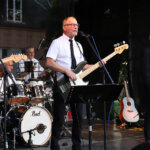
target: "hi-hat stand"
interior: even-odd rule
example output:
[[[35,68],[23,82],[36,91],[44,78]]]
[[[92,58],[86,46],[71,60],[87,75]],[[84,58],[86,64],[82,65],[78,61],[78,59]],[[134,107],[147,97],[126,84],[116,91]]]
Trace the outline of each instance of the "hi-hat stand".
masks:
[[[91,150],[92,140],[92,121],[91,106],[92,102],[94,102],[95,98],[97,101],[97,98],[103,101],[112,101],[116,99],[117,99],[118,96],[123,86],[124,85],[114,84],[99,84],[95,85],[79,86],[72,86],[69,92],[68,98],[67,99],[67,103],[86,103],[87,107],[87,117],[88,121],[89,137],[89,150]],[[106,127],[105,126],[106,126],[105,121],[106,123],[106,115],[104,115],[104,146],[104,150],[106,150],[106,130],[105,132]],[[104,108],[104,114],[106,114],[106,110]]]

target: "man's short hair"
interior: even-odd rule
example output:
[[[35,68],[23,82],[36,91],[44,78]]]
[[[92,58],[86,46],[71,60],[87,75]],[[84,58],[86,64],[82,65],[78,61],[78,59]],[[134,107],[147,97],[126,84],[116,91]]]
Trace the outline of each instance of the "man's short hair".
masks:
[[[27,53],[29,49],[34,49],[34,47],[32,46],[28,46],[25,50],[26,54]]]

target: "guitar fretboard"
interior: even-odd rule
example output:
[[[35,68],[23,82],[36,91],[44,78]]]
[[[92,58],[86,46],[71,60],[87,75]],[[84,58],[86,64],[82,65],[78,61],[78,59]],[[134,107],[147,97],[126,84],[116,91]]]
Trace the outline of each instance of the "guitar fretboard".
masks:
[[[94,71],[98,68],[100,67],[100,63],[98,62],[91,67],[85,70],[85,71],[80,74],[80,78],[82,79]],[[109,59],[110,59],[116,55],[116,53],[114,52],[110,54],[103,59],[106,63]]]

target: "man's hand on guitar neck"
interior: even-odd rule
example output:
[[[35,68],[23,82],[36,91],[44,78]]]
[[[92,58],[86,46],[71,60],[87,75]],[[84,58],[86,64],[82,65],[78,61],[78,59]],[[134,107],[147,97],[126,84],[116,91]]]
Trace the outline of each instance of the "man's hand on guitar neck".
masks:
[[[83,68],[83,70],[85,70],[93,66],[93,64],[86,64]],[[99,66],[101,67],[104,66],[100,63],[102,62],[99,62]],[[105,66],[106,62],[106,61],[102,60],[102,61]]]
[[[105,65],[107,62],[103,60],[102,61],[102,63]],[[101,62],[99,62],[100,67],[104,67],[103,66],[101,63]]]
[[[77,79],[76,75],[73,71],[66,69],[65,68],[65,73],[71,80],[75,81]]]

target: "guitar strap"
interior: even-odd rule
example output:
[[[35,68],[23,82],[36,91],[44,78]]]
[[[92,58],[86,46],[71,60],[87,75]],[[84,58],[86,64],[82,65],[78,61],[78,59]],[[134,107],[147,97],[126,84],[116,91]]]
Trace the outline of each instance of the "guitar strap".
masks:
[[[76,41],[75,41],[78,47],[81,54],[84,58],[84,60],[86,60],[84,56],[84,53],[82,52],[78,42]]]

